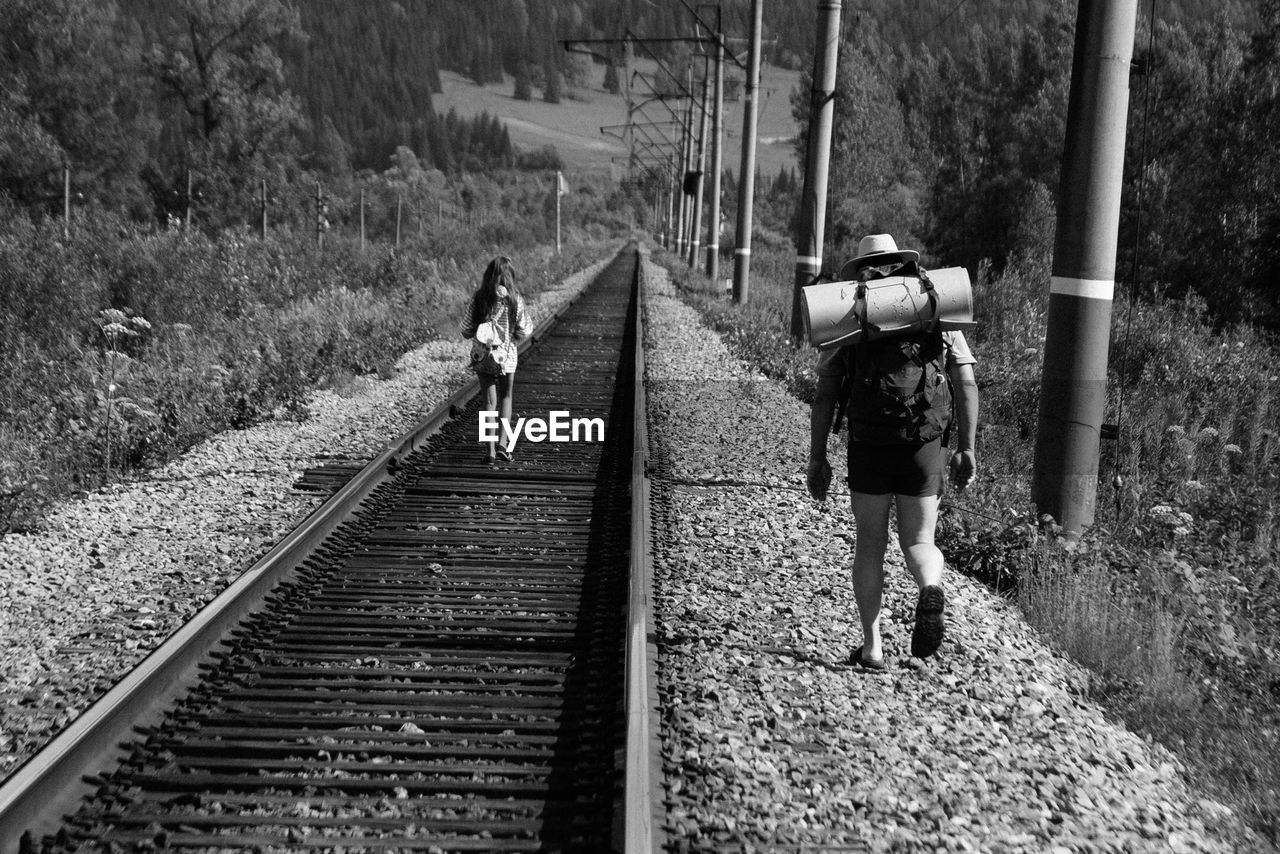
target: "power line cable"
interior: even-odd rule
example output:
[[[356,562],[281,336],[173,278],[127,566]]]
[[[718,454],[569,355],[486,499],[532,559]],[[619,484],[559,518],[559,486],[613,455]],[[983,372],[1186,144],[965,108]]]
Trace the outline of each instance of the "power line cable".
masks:
[[[1156,12],[1157,0],[1151,0],[1149,11],[1149,38],[1143,78],[1143,112],[1141,138],[1139,148],[1139,168],[1135,204],[1135,224],[1128,298],[1120,366],[1116,424],[1117,428],[1116,451],[1113,463],[1113,481],[1115,507],[1118,518],[1120,499],[1120,488],[1123,483],[1121,472],[1124,455],[1124,444],[1121,440],[1120,431],[1123,426],[1123,418],[1127,367],[1133,312],[1139,285],[1140,261],[1148,148],[1148,138],[1150,114],[1151,79],[1156,47]]]
[[[968,0],[958,0],[947,13],[928,30],[920,36],[918,40],[922,42],[930,35],[944,25]]]

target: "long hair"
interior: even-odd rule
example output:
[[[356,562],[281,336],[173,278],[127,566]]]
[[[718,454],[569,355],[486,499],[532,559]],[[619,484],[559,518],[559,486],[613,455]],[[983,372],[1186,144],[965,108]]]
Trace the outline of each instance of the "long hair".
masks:
[[[497,256],[489,263],[483,275],[482,282],[475,294],[473,300],[475,319],[482,321],[491,316],[500,297],[499,287],[505,288],[506,295],[514,306],[517,298],[515,269],[512,260],[506,256]]]

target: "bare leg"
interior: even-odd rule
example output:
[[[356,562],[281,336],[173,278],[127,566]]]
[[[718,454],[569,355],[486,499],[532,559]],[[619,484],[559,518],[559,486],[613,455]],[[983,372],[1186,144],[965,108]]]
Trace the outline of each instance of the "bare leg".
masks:
[[[514,431],[512,394],[514,381],[514,373],[500,375],[497,380],[497,390],[502,423],[509,425],[508,429]],[[507,449],[505,442],[509,441],[504,438],[503,451],[513,451],[514,447]],[[509,458],[504,455],[504,459]]]
[[[880,622],[884,577],[883,562],[888,540],[889,511],[892,499],[891,495],[871,495],[851,491],[852,508],[856,523],[855,556],[853,566],[853,587],[863,631],[863,659],[872,661],[882,658]]]
[[[911,646],[912,656],[925,659],[937,652],[945,633],[945,597],[941,587],[943,568],[943,557],[934,542],[939,502],[938,496],[919,497],[897,496],[899,539],[909,570],[921,591],[916,607]]]
[[[939,496],[916,497],[897,495],[896,499],[898,510],[898,527],[899,541],[905,557],[908,570],[920,588],[930,585],[939,585],[942,579],[944,559],[942,554],[935,544],[935,534],[939,505]]]
[[[485,411],[498,412],[498,395],[495,376],[483,373],[477,373],[485,396]],[[488,457],[492,462],[496,457],[497,442],[486,442]],[[499,425],[499,437],[501,437],[501,429]]]
[[[501,413],[500,417],[510,423],[513,415],[513,397],[514,373],[509,374],[505,374],[498,378],[498,389],[500,400]]]

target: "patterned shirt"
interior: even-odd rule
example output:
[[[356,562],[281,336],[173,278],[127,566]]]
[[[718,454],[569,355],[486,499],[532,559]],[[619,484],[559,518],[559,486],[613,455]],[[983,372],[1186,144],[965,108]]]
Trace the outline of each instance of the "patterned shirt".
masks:
[[[501,343],[497,349],[503,352],[505,357],[503,364],[504,373],[510,374],[515,371],[518,359],[517,342],[527,337],[533,331],[533,324],[523,298],[517,294],[514,298],[514,312],[511,296],[504,296],[499,298],[491,315],[487,318],[479,315],[477,300],[474,295],[460,330],[464,338],[474,338],[477,327],[487,320],[492,323],[497,330]]]

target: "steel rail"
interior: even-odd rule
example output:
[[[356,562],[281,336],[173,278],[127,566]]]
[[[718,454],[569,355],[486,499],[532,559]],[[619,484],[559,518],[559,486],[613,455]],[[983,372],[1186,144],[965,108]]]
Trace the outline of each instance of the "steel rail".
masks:
[[[164,710],[199,681],[198,666],[244,618],[263,607],[265,597],[277,584],[290,577],[336,528],[357,515],[363,502],[381,485],[391,480],[401,461],[453,419],[480,390],[478,378],[470,381],[429,412],[418,424],[393,441],[365,467],[223,591],[142,660],[117,683],[0,785],[0,854],[13,854],[61,825],[63,815],[96,789],[97,781],[86,776],[126,757],[124,744],[135,728],[151,726],[161,720]],[[518,345],[520,356],[535,350],[590,285],[590,281],[557,310],[538,324],[530,337]]]
[[[626,652],[626,736],[621,845],[613,846],[627,854],[647,854],[661,850],[661,816],[654,811],[663,803],[657,789],[662,779],[657,741],[658,729],[652,724],[658,707],[656,668],[657,652],[652,630],[652,567],[648,465],[648,445],[643,324],[644,304],[644,253],[637,252],[635,277],[633,432],[631,483],[631,533]]]

